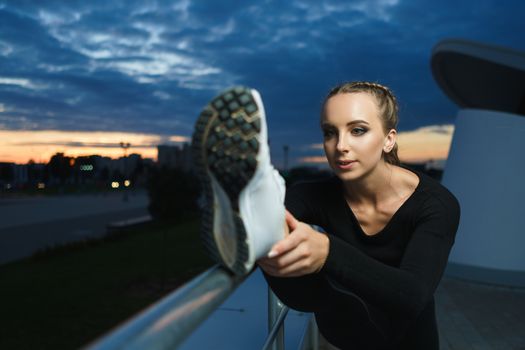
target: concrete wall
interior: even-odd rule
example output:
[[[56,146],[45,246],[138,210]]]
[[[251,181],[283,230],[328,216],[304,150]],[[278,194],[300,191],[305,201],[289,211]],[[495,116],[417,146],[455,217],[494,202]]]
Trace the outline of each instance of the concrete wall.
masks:
[[[489,282],[514,285],[525,285],[525,117],[501,112],[471,109],[460,110],[457,119],[453,140],[443,176],[442,183],[456,195],[461,205],[461,219],[456,241],[450,256],[448,272],[468,278]]]

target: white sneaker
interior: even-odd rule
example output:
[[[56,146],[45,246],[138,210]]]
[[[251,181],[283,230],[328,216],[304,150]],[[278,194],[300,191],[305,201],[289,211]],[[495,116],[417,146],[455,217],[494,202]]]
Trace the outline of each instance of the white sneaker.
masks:
[[[222,264],[238,275],[249,273],[258,258],[265,256],[276,242],[284,238],[285,209],[284,204],[285,182],[271,164],[267,139],[267,128],[263,104],[259,94],[256,90],[243,87],[236,87],[225,91],[214,99],[205,107],[197,121],[192,140],[194,163],[199,174],[204,194],[204,203],[201,233],[204,244],[214,260]]]

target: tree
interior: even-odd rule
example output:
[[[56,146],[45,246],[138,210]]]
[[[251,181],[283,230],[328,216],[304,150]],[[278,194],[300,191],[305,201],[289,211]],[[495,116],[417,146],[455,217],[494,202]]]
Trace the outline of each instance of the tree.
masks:
[[[74,161],[74,159],[70,157],[65,157],[63,153],[57,153],[52,156],[48,165],[52,177],[59,179],[60,184],[64,184],[69,177],[71,176],[72,172],[72,164]]]
[[[148,189],[150,200],[149,208],[150,213],[155,219],[170,220],[181,220],[186,214],[196,212],[198,208],[199,185],[196,177],[190,173],[177,169],[161,168],[163,169],[157,169],[151,172],[148,182]]]

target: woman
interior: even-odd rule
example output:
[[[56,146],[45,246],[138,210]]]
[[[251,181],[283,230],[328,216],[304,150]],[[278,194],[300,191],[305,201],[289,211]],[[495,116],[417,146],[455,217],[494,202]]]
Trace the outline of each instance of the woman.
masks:
[[[271,288],[284,303],[295,309],[314,313],[321,333],[330,343],[342,349],[439,349],[438,335],[433,294],[442,276],[459,222],[459,205],[455,197],[439,183],[423,174],[414,172],[401,166],[397,155],[396,130],[398,119],[398,107],[395,97],[389,89],[379,84],[367,82],[352,82],[340,85],[330,91],[322,107],[321,120],[326,158],[335,175],[332,179],[293,186],[286,194],[286,221],[290,232],[285,238],[274,245],[267,257],[257,260]],[[311,225],[321,227],[326,233],[317,232]]]

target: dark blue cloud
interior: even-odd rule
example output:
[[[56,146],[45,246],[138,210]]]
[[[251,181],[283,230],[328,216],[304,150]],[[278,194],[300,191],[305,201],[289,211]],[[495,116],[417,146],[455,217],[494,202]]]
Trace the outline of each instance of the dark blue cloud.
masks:
[[[462,38],[525,50],[523,17],[525,1],[469,1],[413,2],[392,0],[311,2],[298,0],[286,1],[135,1],[0,1],[0,105],[0,124],[7,128],[128,131],[191,135],[192,125],[201,109],[219,90],[234,84],[253,86],[261,91],[266,106],[272,146],[277,156],[285,143],[291,144],[292,154],[311,152],[305,145],[319,141],[318,121],[320,104],[328,88],[340,82],[350,80],[374,80],[390,86],[397,95],[401,108],[400,130],[408,130],[427,125],[453,122],[456,108],[439,89],[432,77],[429,65],[432,47],[443,38]]]

